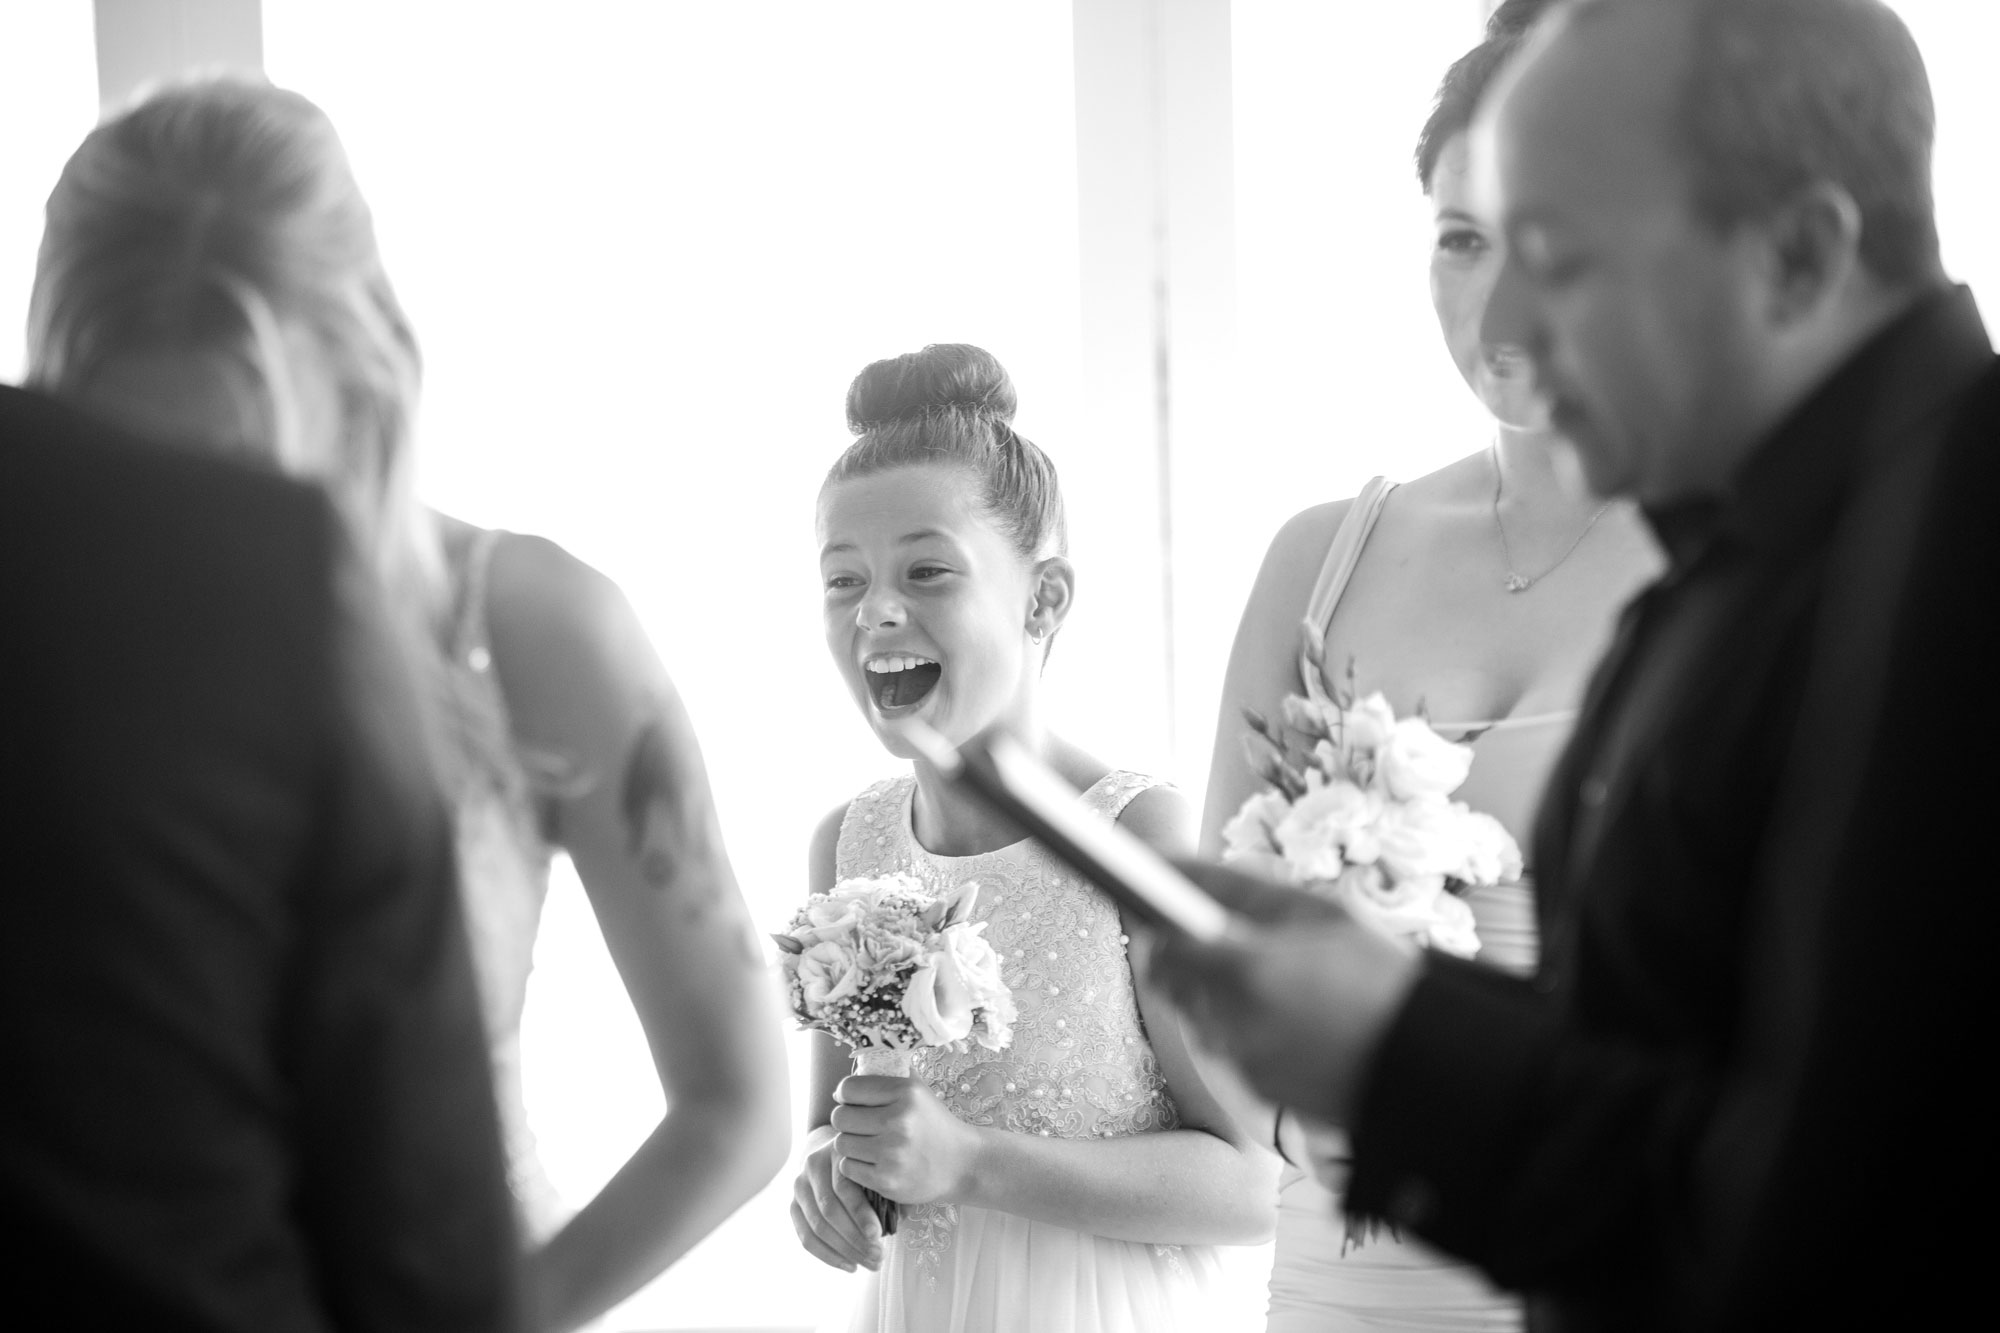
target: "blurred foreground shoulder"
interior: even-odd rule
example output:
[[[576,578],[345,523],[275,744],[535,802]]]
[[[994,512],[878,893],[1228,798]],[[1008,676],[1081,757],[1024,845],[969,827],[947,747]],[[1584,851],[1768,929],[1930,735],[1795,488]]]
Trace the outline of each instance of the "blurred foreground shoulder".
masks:
[[[1164,855],[1185,857],[1194,851],[1198,812],[1192,801],[1179,788],[1163,784],[1149,788],[1131,799],[1117,819],[1118,826]]]

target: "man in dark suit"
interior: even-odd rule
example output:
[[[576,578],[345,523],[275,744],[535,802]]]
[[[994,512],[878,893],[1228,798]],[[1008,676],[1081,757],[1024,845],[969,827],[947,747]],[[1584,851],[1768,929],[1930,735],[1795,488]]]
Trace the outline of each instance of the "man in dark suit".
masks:
[[[160,1330],[503,1329],[514,1325],[513,1227],[476,997],[454,891],[447,815],[432,783],[414,691],[330,504],[315,489],[230,464],[122,439],[43,397],[0,387],[0,1070],[0,1301],[58,1326]]]
[[[1263,925],[1218,949],[1168,942],[1155,965],[1205,1029],[1270,1096],[1346,1124],[1356,1145],[1350,1206],[1394,1221],[1535,1295],[1530,1317],[1546,1329],[1936,1327],[1983,1296],[1982,1230],[1947,1220],[1991,1203],[1990,1126],[1969,1092],[1995,1007],[1972,984],[1993,944],[1988,829],[2000,801],[1983,719],[1992,691],[1982,644],[1995,640],[2000,376],[1971,296],[1943,280],[1929,198],[1930,99],[1921,63],[1905,29],[1877,0],[1601,0],[1558,8],[1491,93],[1477,141],[1510,250],[1487,316],[1492,340],[1523,345],[1596,487],[1637,498],[1668,556],[1668,572],[1627,610],[1546,802],[1535,844],[1545,955],[1532,983],[1445,957],[1409,958],[1315,899],[1208,868],[1196,873]]]

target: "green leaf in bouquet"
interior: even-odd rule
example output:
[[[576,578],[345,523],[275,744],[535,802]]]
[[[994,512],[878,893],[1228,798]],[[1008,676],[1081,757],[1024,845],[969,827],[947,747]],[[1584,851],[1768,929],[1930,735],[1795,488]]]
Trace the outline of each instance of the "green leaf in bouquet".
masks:
[[[980,884],[976,880],[963,883],[945,900],[945,907],[939,928],[945,928],[969,921],[978,900]]]
[[[1246,746],[1252,768],[1261,780],[1283,793],[1288,800],[1296,800],[1306,792],[1306,784],[1302,776],[1286,763],[1281,754],[1257,750],[1253,741],[1246,737]]]
[[[789,954],[804,954],[805,946],[789,934],[773,932],[770,936],[782,951]]]

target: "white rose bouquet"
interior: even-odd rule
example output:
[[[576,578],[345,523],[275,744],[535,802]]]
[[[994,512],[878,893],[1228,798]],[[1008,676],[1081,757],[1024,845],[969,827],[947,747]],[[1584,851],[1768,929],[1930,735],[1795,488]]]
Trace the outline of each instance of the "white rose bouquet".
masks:
[[[1017,1010],[1002,977],[1000,958],[984,938],[985,924],[969,922],[979,887],[970,881],[947,895],[935,895],[909,874],[842,880],[826,893],[813,895],[785,933],[774,934],[793,1012],[805,1028],[821,1030],[854,1049],[858,1073],[908,1077],[914,1051],[921,1047],[945,1047],[964,1052],[971,1042],[994,1052],[1008,1046]],[[895,1204],[869,1190],[869,1197],[887,1235],[895,1232]]]
[[[1420,716],[1397,718],[1380,693],[1356,700],[1349,671],[1349,685],[1325,704],[1290,695],[1277,725],[1246,709],[1256,765],[1270,787],[1249,797],[1223,831],[1224,858],[1330,895],[1366,924],[1429,947],[1469,958],[1480,948],[1471,912],[1461,896],[1470,888],[1518,879],[1523,866],[1518,845],[1497,820],[1448,797],[1465,781],[1473,758],[1470,746],[1445,740]]]

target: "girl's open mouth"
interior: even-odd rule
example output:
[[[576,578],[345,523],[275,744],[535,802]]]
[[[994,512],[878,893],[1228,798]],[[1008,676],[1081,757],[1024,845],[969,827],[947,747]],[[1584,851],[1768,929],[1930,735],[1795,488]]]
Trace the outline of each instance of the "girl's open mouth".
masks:
[[[896,655],[864,662],[864,669],[869,678],[871,696],[878,708],[884,711],[912,706],[919,702],[931,692],[941,676],[941,667],[933,660],[915,655]]]

